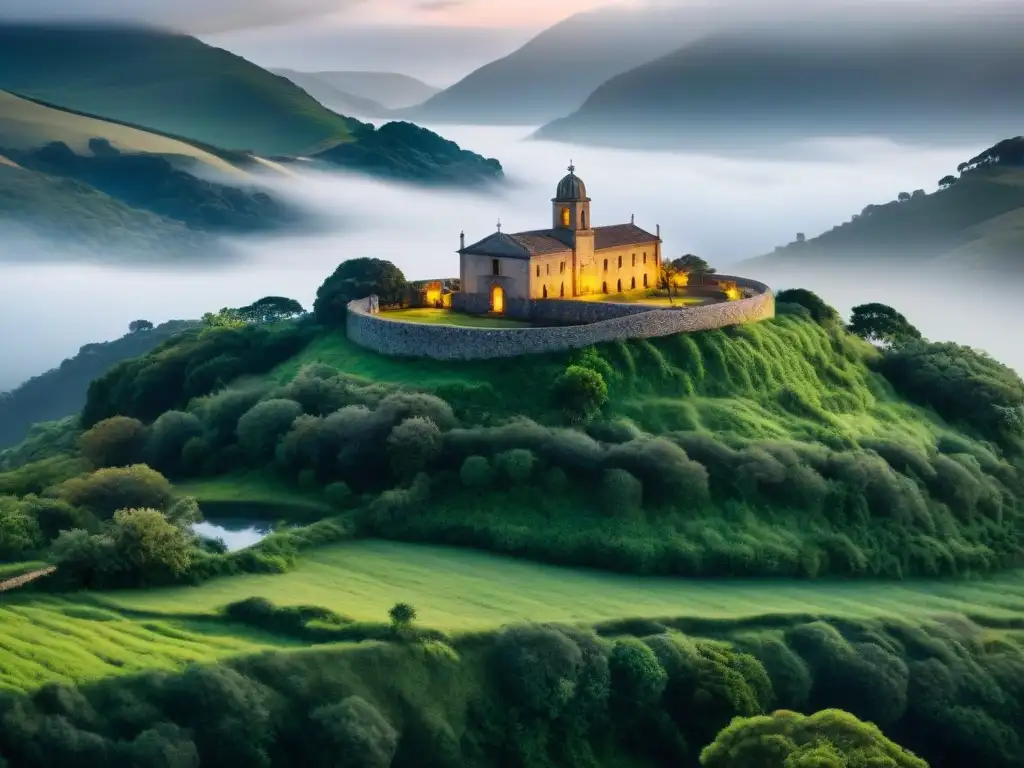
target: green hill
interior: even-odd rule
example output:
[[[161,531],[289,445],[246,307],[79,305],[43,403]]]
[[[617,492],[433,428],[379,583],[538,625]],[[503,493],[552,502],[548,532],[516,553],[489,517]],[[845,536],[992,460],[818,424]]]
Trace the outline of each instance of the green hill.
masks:
[[[596,89],[574,113],[548,123],[536,133],[539,138],[637,148],[688,148],[754,154],[779,151],[779,144],[822,136],[881,136],[902,141],[965,145],[1019,130],[1024,111],[1005,100],[1006,87],[1024,74],[1024,54],[1012,30],[1022,22],[1019,10],[1003,8],[1003,12],[982,13],[970,19],[922,19],[912,25],[877,23],[874,29],[865,28],[863,16],[848,28],[846,16],[819,19],[817,24],[793,23],[792,28],[728,29],[711,34],[657,59],[615,76]]]
[[[958,176],[952,172],[938,191],[928,195],[920,191],[886,203],[868,205],[851,219],[814,238],[777,248],[775,252],[746,262],[759,268],[846,267],[873,265],[890,267],[926,267],[941,274],[1018,271],[1024,264],[1019,256],[1024,248],[1024,158],[1021,153],[1024,138],[1003,141],[961,164]]]
[[[124,123],[234,152],[250,152],[266,157],[311,155],[344,143],[367,144],[361,154],[376,154],[374,163],[356,162],[356,169],[384,168],[389,176],[400,176],[399,169],[410,166],[401,156],[403,146],[397,147],[398,159],[391,158],[392,149],[371,125],[334,113],[288,79],[273,74],[229,52],[211,47],[188,35],[131,27],[37,25],[0,23],[0,88],[59,107]],[[500,165],[467,151],[458,158],[470,177],[500,178]],[[416,178],[428,175],[436,159],[423,149]],[[438,161],[447,166],[447,157]]]
[[[89,383],[123,360],[145,354],[164,341],[193,324],[186,321],[170,321],[147,331],[131,333],[113,341],[90,344],[82,347],[76,355],[64,361],[57,367],[25,382],[9,392],[0,394],[0,449],[15,445],[24,439],[33,424],[60,419],[78,413],[84,404]]]

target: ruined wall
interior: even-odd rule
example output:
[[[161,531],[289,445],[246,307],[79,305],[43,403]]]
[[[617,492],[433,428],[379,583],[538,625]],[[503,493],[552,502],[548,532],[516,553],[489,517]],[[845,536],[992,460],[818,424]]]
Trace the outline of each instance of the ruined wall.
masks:
[[[579,320],[583,324],[524,328],[473,328],[416,323],[387,319],[386,315],[368,315],[365,300],[350,302],[347,323],[348,338],[357,344],[385,355],[455,360],[498,358],[544,353],[583,347],[597,343],[634,338],[649,338],[710,329],[768,319],[774,316],[774,297],[766,285],[746,279],[721,276],[725,279],[735,279],[740,287],[754,293],[750,298],[697,307],[677,308],[656,308],[634,304],[625,305],[569,301],[526,302],[545,305],[544,311],[583,318],[595,311],[618,314],[597,320]],[[572,304],[574,308],[554,306]]]

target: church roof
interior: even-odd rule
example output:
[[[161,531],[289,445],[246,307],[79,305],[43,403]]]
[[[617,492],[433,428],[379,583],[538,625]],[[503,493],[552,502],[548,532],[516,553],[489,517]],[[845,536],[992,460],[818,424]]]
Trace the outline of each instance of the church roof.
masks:
[[[659,241],[658,236],[642,229],[634,224],[624,224],[595,227],[595,242],[594,246],[595,250],[600,250],[634,244],[645,244]]]
[[[496,257],[529,259],[534,256],[571,251],[571,241],[567,242],[556,237],[556,233],[549,229],[511,234],[502,232],[496,232],[462,250],[463,253]]]
[[[464,248],[462,253],[495,257],[529,259],[533,257],[571,251],[573,246],[573,231],[561,229],[553,230],[547,229],[514,233],[496,232],[475,243]],[[594,248],[597,250],[658,242],[658,237],[633,224],[620,224],[594,228],[595,238]]]

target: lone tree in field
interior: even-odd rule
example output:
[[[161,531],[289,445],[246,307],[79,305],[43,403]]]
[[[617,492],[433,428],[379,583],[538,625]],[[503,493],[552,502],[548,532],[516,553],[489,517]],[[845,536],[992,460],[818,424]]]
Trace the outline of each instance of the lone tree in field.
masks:
[[[417,615],[415,608],[411,605],[403,602],[398,602],[389,611],[389,615],[393,629],[398,632],[408,630]]]
[[[153,330],[154,326],[152,322],[144,319],[133,320],[129,325],[129,333],[135,333]]]
[[[897,346],[923,338],[920,331],[908,321],[906,317],[890,306],[878,303],[869,303],[853,307],[850,324],[846,327],[849,332],[873,343],[888,346]]]

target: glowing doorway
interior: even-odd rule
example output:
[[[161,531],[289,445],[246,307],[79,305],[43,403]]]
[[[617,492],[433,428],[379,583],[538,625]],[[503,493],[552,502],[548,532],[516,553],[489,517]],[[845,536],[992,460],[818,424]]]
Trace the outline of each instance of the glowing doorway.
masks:
[[[491,291],[491,311],[495,313],[503,313],[504,309],[504,292],[502,287],[497,284],[493,284]]]

